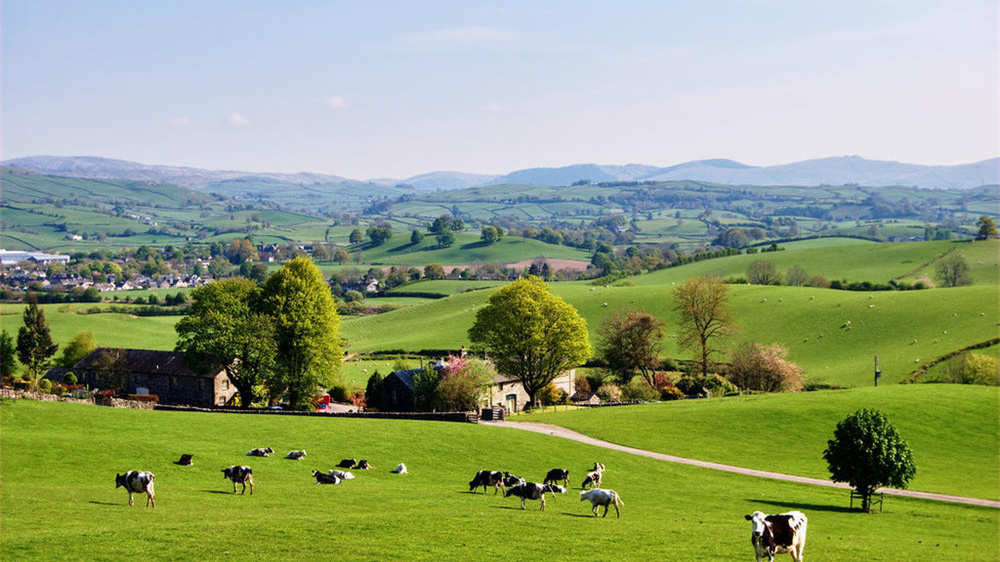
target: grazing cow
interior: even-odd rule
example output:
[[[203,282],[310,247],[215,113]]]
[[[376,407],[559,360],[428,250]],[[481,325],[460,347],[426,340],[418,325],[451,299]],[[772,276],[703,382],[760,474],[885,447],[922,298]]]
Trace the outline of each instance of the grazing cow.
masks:
[[[363,470],[373,469],[374,467],[368,463],[367,459],[363,459],[358,462],[358,463],[355,468]]]
[[[580,488],[586,490],[588,485],[596,488],[600,488],[602,479],[602,472],[598,471],[593,471],[595,472],[590,472],[586,475],[584,480]]]
[[[774,515],[767,515],[757,510],[752,515],[745,515],[745,519],[752,522],[752,529],[751,542],[754,547],[757,562],[765,559],[769,562],[773,562],[775,554],[790,553],[794,562],[801,562],[806,539],[807,519],[803,512],[795,511]]]
[[[331,470],[327,473],[330,475],[335,476],[341,480],[352,480],[356,478],[352,473],[338,470]]]
[[[554,484],[543,484],[544,492],[552,494],[553,496],[558,493],[567,493],[567,489],[565,487]]]
[[[543,482],[544,484],[555,483],[561,480],[564,482],[564,486],[568,487],[569,469],[550,469],[548,472]]]
[[[332,473],[323,473],[313,469],[312,474],[316,480],[316,484],[338,484],[342,481],[338,476]]]
[[[129,494],[129,506],[134,505],[134,493],[145,493],[147,496],[147,507],[151,506],[155,508],[154,474],[150,472],[140,471],[128,471],[124,474],[116,474],[116,488],[124,486]]]
[[[251,467],[246,466],[234,465],[222,470],[224,477],[232,481],[234,495],[236,492],[237,483],[242,483],[243,486],[241,494],[245,494],[247,484],[249,484],[252,496],[253,494],[254,486]]]
[[[269,455],[275,453],[273,449],[269,447],[265,448],[256,448],[251,450],[247,452],[246,456],[263,457],[268,457]]]
[[[546,489],[544,485],[532,482],[527,482],[511,487],[505,491],[505,497],[515,496],[521,498],[521,508],[525,510],[525,500],[530,499],[535,500],[539,500],[541,504],[541,511],[545,511],[545,495]]]
[[[343,459],[337,466],[340,468],[353,469],[357,464],[357,459]]]
[[[481,485],[484,489],[484,495],[488,486],[493,486],[495,490],[495,496],[497,492],[497,488],[504,488],[503,478],[503,474],[498,471],[481,470],[477,472],[473,480],[469,482],[470,489],[470,493],[476,491]]]
[[[191,454],[182,454],[179,460],[174,463],[183,466],[188,466],[193,465],[193,459]]]
[[[405,464],[401,463],[396,467],[396,468],[391,471],[391,473],[400,474],[406,474],[408,473]]]
[[[505,471],[503,474],[503,483],[505,487],[510,487],[525,483],[526,481],[525,479],[514,475],[509,473]]]
[[[596,472],[601,472],[605,471],[605,466],[599,462],[595,462],[594,467],[590,470]]]
[[[595,489],[580,492],[581,501],[588,500],[592,503],[592,510],[596,518],[600,505],[605,507],[604,513],[602,517],[606,517],[609,506],[613,505],[616,509],[616,515],[620,519],[620,511],[619,506],[623,506],[624,504],[620,497],[615,491],[606,489],[595,488]]]
[[[293,460],[300,460],[306,456],[306,450],[301,450],[299,451],[291,451],[286,454],[285,458]]]

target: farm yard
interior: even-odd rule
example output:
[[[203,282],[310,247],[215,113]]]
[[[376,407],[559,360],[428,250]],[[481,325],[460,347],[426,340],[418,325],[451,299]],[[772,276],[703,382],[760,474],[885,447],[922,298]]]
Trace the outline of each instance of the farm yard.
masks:
[[[882,514],[867,515],[847,512],[847,492],[710,471],[647,459],[517,430],[455,423],[118,410],[82,405],[3,400],[0,411],[4,559],[92,560],[205,558],[235,560],[315,557],[354,560],[422,560],[532,557],[552,561],[591,558],[696,560],[752,557],[746,514],[758,510],[771,513],[799,509],[810,518],[805,552],[814,560],[996,560],[1000,510],[905,498],[888,497]],[[533,502],[522,512],[517,498],[468,493],[468,481],[480,469],[506,470],[538,481],[551,467],[571,468],[571,491],[548,501],[545,513]],[[624,502],[621,519],[592,517],[589,503],[578,501],[578,479],[598,460],[607,466],[604,487],[618,491]],[[114,474],[127,470],[148,470],[156,474],[157,508],[146,508],[140,495],[129,508],[126,493],[114,487]],[[331,470],[341,458],[364,456],[375,468],[337,486],[315,486],[310,470]],[[254,495],[233,495],[220,470],[235,463],[254,468]],[[249,448],[271,446],[277,454],[269,458],[245,457]],[[288,461],[280,456],[293,448],[309,451],[304,461]],[[960,473],[965,466],[957,465],[953,477],[975,479],[991,475]],[[193,454],[192,467],[172,464],[183,453]],[[410,475],[388,473],[398,462],[406,462]]]

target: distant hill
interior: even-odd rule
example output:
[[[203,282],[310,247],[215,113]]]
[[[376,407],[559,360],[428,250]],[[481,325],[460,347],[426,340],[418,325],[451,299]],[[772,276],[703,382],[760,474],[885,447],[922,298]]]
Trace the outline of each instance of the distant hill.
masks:
[[[510,184],[548,186],[567,186],[579,181],[601,182],[690,180],[732,185],[784,185],[807,186],[856,184],[864,186],[900,186],[945,189],[961,189],[1000,184],[1000,157],[963,165],[931,166],[890,161],[869,160],[858,156],[832,157],[772,166],[753,166],[726,159],[697,160],[666,167],[651,166],[642,164],[606,165],[586,163],[560,167],[542,167],[519,170],[500,176],[448,171],[431,172],[402,179],[383,178],[360,181],[335,175],[306,173],[263,173],[143,164],[121,160],[84,156],[75,157],[33,156],[4,161],[4,165],[52,175],[101,179],[123,179],[173,184],[199,190],[229,195],[256,196],[262,192],[272,195],[275,190],[290,192],[303,187],[323,190],[382,187],[415,193],[452,190],[489,185]]]

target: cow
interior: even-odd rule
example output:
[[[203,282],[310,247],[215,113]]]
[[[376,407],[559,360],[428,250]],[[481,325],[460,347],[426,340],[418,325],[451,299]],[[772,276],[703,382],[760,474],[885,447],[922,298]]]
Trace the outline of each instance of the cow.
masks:
[[[598,462],[594,462],[594,467],[590,471],[601,472],[605,471],[605,467],[602,463]]]
[[[291,451],[285,455],[286,459],[296,460],[300,460],[306,456],[306,450],[301,450],[299,451]]]
[[[773,515],[767,515],[757,510],[749,515],[745,515],[745,519],[752,522],[752,529],[751,542],[755,551],[756,561],[760,562],[765,559],[769,562],[773,562],[775,554],[790,553],[794,562],[801,562],[806,539],[807,523],[807,518],[802,512],[796,511]]]
[[[614,490],[596,488],[594,489],[580,492],[580,496],[581,501],[588,500],[592,503],[592,512],[596,518],[600,505],[605,507],[604,513],[602,517],[606,517],[609,506],[613,505],[616,509],[616,515],[620,519],[620,511],[619,507],[625,504]]]
[[[391,471],[391,473],[400,474],[408,474],[407,469],[407,468],[404,463],[400,463],[396,468]]]
[[[526,481],[525,479],[514,475],[509,473],[505,471],[503,474],[503,483],[505,487],[510,487],[525,483]]]
[[[544,485],[532,482],[527,482],[513,486],[505,491],[505,497],[515,496],[521,498],[521,508],[525,510],[525,500],[530,499],[535,500],[539,500],[541,505],[541,511],[545,511],[545,495],[546,489]]]
[[[343,459],[337,466],[340,468],[353,469],[357,464],[357,459]]]
[[[366,459],[361,459],[358,463],[355,467],[355,468],[363,470],[373,469],[374,467],[371,465],[369,463]]]
[[[564,482],[564,486],[568,487],[569,469],[550,469],[548,472],[543,482],[545,485],[550,483],[554,484],[561,480]]]
[[[352,480],[356,478],[352,473],[339,470],[331,470],[327,473],[330,475],[335,476],[341,480]]]
[[[469,482],[470,489],[470,493],[475,492],[481,485],[484,489],[484,495],[488,486],[494,486],[496,496],[498,488],[504,489],[503,474],[498,471],[481,470],[477,472],[473,480]]]
[[[184,466],[189,466],[193,465],[193,458],[191,454],[182,454],[179,460],[174,462],[176,464]]]
[[[145,493],[147,496],[147,507],[151,506],[155,509],[155,498],[154,483],[155,477],[153,473],[144,471],[128,471],[124,474],[116,474],[116,488],[124,486],[129,494],[129,505],[134,506],[134,493]]]
[[[588,485],[594,488],[600,488],[602,479],[602,473],[599,471],[588,472],[580,488],[586,490]]]
[[[567,493],[567,489],[565,487],[552,483],[550,484],[543,484],[544,492],[552,494],[553,496],[558,493]]]
[[[316,480],[316,484],[338,484],[342,481],[338,476],[332,473],[324,473],[313,469],[312,474]]]
[[[243,486],[241,494],[245,494],[247,484],[249,484],[252,496],[253,494],[254,486],[251,467],[246,466],[234,465],[222,470],[224,478],[231,480],[233,484],[233,493],[236,494],[236,488],[238,483],[242,483]]]
[[[246,453],[247,456],[260,457],[267,457],[275,451],[269,447],[265,448],[256,448],[251,450]]]

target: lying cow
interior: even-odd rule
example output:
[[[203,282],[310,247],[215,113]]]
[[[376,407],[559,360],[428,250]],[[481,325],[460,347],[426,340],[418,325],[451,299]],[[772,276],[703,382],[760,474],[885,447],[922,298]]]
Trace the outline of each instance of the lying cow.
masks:
[[[247,484],[249,484],[252,496],[254,487],[251,468],[247,466],[234,465],[222,470],[224,477],[232,481],[234,495],[236,492],[237,483],[242,483],[243,486],[241,494],[245,494]]]
[[[273,449],[269,447],[265,448],[256,448],[251,450],[246,453],[247,456],[260,457],[268,457],[269,455],[275,453]]]
[[[552,494],[553,496],[558,493],[563,493],[561,494],[567,493],[567,488],[560,486],[556,484],[543,484],[544,492]]]
[[[600,505],[605,507],[604,513],[602,517],[606,517],[609,506],[613,505],[616,509],[616,515],[620,519],[620,513],[619,506],[623,506],[624,504],[620,497],[615,491],[606,489],[595,488],[595,489],[580,492],[581,501],[588,500],[592,503],[592,510],[596,518]]]
[[[306,450],[301,450],[299,451],[291,451],[285,455],[286,459],[296,460],[300,460],[306,456]]]
[[[358,463],[354,468],[358,469],[365,470],[373,469],[374,467],[371,465],[369,463],[366,459],[361,459]]]
[[[406,474],[408,473],[405,464],[401,463],[396,467],[396,468],[391,471],[391,473],[398,474]]]
[[[153,473],[142,471],[128,471],[124,474],[116,474],[116,488],[124,486],[129,494],[129,505],[134,506],[134,493],[145,493],[147,496],[147,507],[151,506],[155,508],[155,500],[154,483],[155,477]]]
[[[559,481],[563,481],[565,487],[568,487],[569,469],[550,469],[542,483],[547,484],[551,483],[554,484]]]
[[[539,500],[541,505],[541,511],[545,511],[545,497],[546,489],[544,485],[532,482],[528,482],[511,487],[505,491],[505,497],[515,496],[521,498],[521,508],[525,510],[525,500],[530,499],[535,500]]]
[[[602,479],[602,472],[598,471],[593,472],[589,472],[586,476],[580,488],[586,490],[588,486],[595,488],[600,488]]]
[[[775,554],[790,553],[794,562],[801,562],[806,539],[807,519],[803,512],[795,511],[774,515],[767,515],[757,510],[753,514],[745,515],[745,519],[752,522],[752,529],[751,542],[754,547],[757,562],[761,562],[765,557],[768,562],[773,562]]]
[[[189,466],[193,465],[193,456],[190,454],[182,454],[179,460],[174,463],[183,466]]]
[[[484,495],[488,486],[494,486],[496,496],[498,488],[504,489],[503,474],[498,471],[481,470],[477,472],[473,480],[469,482],[470,489],[470,493],[476,491],[481,485],[484,489]]]
[[[316,484],[338,484],[342,481],[336,474],[330,473],[324,473],[313,469],[312,474],[316,480]]]
[[[523,478],[516,476],[505,471],[503,474],[503,483],[505,487],[512,487],[526,482],[527,481]]]
[[[352,473],[339,470],[331,470],[327,473],[330,475],[335,476],[341,480],[352,480],[356,478]]]
[[[342,459],[338,465],[339,468],[354,469],[357,464],[357,459]]]

